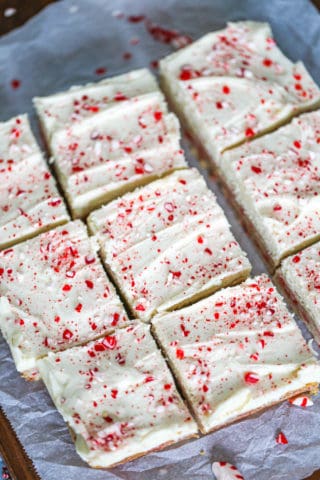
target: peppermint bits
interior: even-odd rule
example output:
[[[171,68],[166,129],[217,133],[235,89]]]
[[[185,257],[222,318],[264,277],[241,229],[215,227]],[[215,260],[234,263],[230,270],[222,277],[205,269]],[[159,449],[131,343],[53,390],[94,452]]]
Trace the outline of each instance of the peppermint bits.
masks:
[[[228,462],[221,461],[219,462],[214,462],[212,465],[212,471],[215,476],[216,480],[245,480],[244,478],[236,467]]]
[[[311,398],[307,396],[303,395],[304,396],[300,396],[289,399],[289,403],[293,404],[292,405],[304,408],[309,407],[313,405],[313,402]]]
[[[245,383],[250,384],[255,384],[259,382],[260,380],[260,379],[257,373],[253,372],[246,372],[244,375],[244,379]]]
[[[63,339],[66,340],[70,340],[73,336],[73,332],[71,330],[67,329],[65,329],[63,333]]]
[[[283,432],[281,430],[277,435],[275,441],[276,439],[276,443],[280,445],[284,445],[288,444],[288,442],[287,438]]]

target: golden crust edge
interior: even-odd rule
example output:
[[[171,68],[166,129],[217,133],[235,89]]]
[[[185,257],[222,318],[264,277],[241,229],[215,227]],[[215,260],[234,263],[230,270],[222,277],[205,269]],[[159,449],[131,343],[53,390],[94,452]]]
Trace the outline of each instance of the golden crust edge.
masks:
[[[309,313],[303,306],[286,281],[281,271],[281,265],[276,271],[273,277],[273,280],[276,285],[278,289],[283,295],[291,308],[301,319],[304,323],[308,330],[313,336],[318,345],[320,346],[320,333],[315,324],[312,317]]]
[[[194,433],[181,438],[178,440],[172,440],[165,442],[154,448],[126,457],[118,462],[113,463],[107,466],[102,466],[92,465],[88,461],[84,460],[91,468],[100,469],[109,469],[123,464],[139,458],[150,453],[159,451],[172,445],[189,440],[193,438],[198,438],[199,436],[198,434]],[[76,435],[73,429],[68,424],[68,428],[70,432],[71,437],[74,443],[76,442]],[[80,456],[78,452],[76,453]]]

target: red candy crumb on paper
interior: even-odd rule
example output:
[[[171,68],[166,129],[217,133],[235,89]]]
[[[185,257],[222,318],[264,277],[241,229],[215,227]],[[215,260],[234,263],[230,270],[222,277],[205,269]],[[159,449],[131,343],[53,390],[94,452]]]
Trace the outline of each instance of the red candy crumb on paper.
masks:
[[[139,15],[131,15],[127,17],[127,20],[131,23],[139,23],[145,20],[145,15],[141,15],[143,14]]]
[[[21,81],[17,79],[12,79],[11,81],[11,85],[12,89],[16,90],[17,89],[21,86]]]
[[[145,22],[146,29],[153,38],[153,39],[162,43],[169,44],[175,48],[179,49],[184,47],[188,45],[193,42],[192,38],[188,35],[182,34],[176,30],[170,29],[165,28],[147,19]]]
[[[279,432],[277,436],[276,437],[276,443],[284,445],[284,444],[288,444],[288,441],[286,437],[283,432]]]
[[[97,75],[101,75],[105,74],[107,70],[106,69],[105,67],[98,67],[97,69],[96,67],[95,74]]]
[[[216,480],[245,480],[244,478],[239,471],[235,466],[227,462],[214,462],[212,465],[212,471],[215,476]]]
[[[307,396],[300,396],[296,397],[289,399],[289,403],[290,403],[293,405],[305,408],[313,405],[313,401]]]

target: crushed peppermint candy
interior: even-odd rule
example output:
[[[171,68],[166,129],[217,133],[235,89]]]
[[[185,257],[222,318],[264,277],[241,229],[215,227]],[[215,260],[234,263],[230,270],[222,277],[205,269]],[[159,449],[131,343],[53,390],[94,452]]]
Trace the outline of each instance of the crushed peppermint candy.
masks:
[[[114,334],[46,357],[40,360],[41,375],[58,409],[68,423],[72,423],[72,428],[81,444],[86,443],[85,452],[80,455],[93,467],[108,467],[120,461],[130,460],[131,455],[141,455],[150,450],[156,449],[197,434],[197,427],[177,390],[172,375],[151,334],[149,327],[141,322],[132,322],[130,326],[117,329]],[[76,449],[81,448],[77,440]]]
[[[303,395],[304,396],[299,396],[292,398],[288,400],[291,404],[296,406],[303,407],[303,408],[312,406],[314,404],[310,397]]]
[[[213,462],[212,467],[212,471],[215,476],[216,480],[245,480],[244,478],[236,467],[228,462],[221,461],[219,462]]]
[[[8,339],[17,337],[21,338],[19,345],[10,344],[11,348],[17,350],[17,369],[22,372],[33,363],[36,369],[36,359],[45,355],[50,351],[56,352],[75,345],[84,343],[103,335],[104,337],[99,343],[103,349],[115,349],[115,338],[107,333],[114,331],[115,324],[121,327],[128,323],[127,315],[116,293],[106,275],[88,235],[85,225],[80,221],[75,221],[41,234],[33,239],[17,245],[11,249],[0,253],[0,295],[7,306],[8,315],[5,322],[1,321],[1,330],[6,333]],[[23,293],[18,289],[21,282],[30,286]],[[19,300],[19,315],[14,309]],[[32,296],[28,293],[31,288]]]
[[[165,99],[156,84],[155,79],[147,69],[140,69],[112,79],[110,83],[104,80],[87,86],[80,86],[63,93],[63,109],[54,96],[36,99],[35,103],[51,153],[54,157],[58,173],[71,180],[61,183],[68,200],[74,218],[83,218],[93,209],[92,203],[97,207],[104,202],[107,194],[109,201],[139,185],[147,183],[154,177],[159,177],[168,172],[187,165],[180,147],[180,135],[178,123],[168,111]],[[95,70],[96,76],[103,76],[107,70],[104,65],[98,65]],[[126,52],[125,59],[131,58],[131,53]],[[53,135],[58,127],[59,135]],[[52,117],[56,117],[56,122],[52,123]]]
[[[280,431],[277,435],[276,438],[276,443],[283,445],[289,444],[288,443],[288,442],[287,438],[284,433]]]

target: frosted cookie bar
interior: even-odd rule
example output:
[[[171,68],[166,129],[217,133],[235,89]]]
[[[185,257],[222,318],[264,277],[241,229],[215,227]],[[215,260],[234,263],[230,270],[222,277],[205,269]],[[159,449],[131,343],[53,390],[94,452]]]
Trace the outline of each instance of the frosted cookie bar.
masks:
[[[41,232],[68,221],[69,217],[63,202],[58,192],[53,178],[48,168],[37,143],[31,131],[27,115],[21,115],[8,121],[0,123],[0,249],[6,248],[21,241],[34,236]]]
[[[214,163],[218,163],[221,152],[246,140],[274,128],[295,114],[320,105],[320,91],[301,62],[294,64],[280,52],[272,36],[269,24],[247,21],[227,24],[226,29],[207,34],[192,44],[165,58],[160,63],[160,70],[163,86],[171,103],[183,120],[188,131]]]
[[[112,285],[107,278],[97,255],[94,243],[88,238],[86,228],[79,220],[42,234],[37,237],[0,253],[0,329],[10,348],[18,371],[29,379],[37,379],[36,359],[45,355],[50,351],[58,351],[91,340],[112,330],[117,326],[125,325],[128,321],[126,313]]]
[[[175,172],[112,202],[91,214],[88,220],[90,230],[97,235],[106,267],[119,287],[134,315],[147,322],[155,312],[180,307],[225,286],[242,281],[249,275],[250,265],[245,255],[231,233],[228,222],[213,193],[208,189],[204,180],[195,168]]]
[[[44,135],[54,160],[54,164],[59,180],[66,195],[74,217],[84,217],[94,208],[124,193],[178,168],[186,167],[184,156],[179,144],[180,138],[179,124],[175,116],[167,111],[167,106],[154,78],[145,68],[96,83],[72,88],[65,92],[34,100]]]
[[[265,275],[260,275],[237,286],[221,290],[210,297],[180,311],[160,314],[152,319],[154,332],[166,354],[187,400],[192,408],[202,432],[206,433],[226,425],[302,392],[315,391],[320,380],[320,366],[313,356],[293,319],[269,278]]]
[[[273,133],[246,144],[223,155],[221,165],[221,174],[229,190],[231,198],[239,207],[245,223],[249,224],[250,231],[254,232],[257,240],[267,260],[272,267],[276,266],[282,258],[304,247],[320,238],[320,110],[300,116],[287,125]]]
[[[41,375],[57,408],[70,428],[78,454],[93,467],[108,467],[130,460],[178,441],[195,436],[197,428],[195,423],[177,391],[171,374],[149,331],[149,327],[141,323],[134,323],[132,326],[118,330],[113,334],[81,347],[76,347],[57,354],[52,353],[38,362]]]
[[[320,344],[320,298],[319,294],[320,290],[320,242],[319,242],[283,260],[278,270],[275,277],[280,286],[289,297],[293,306],[298,312],[302,319],[305,321],[308,328],[314,336],[317,342]]]

